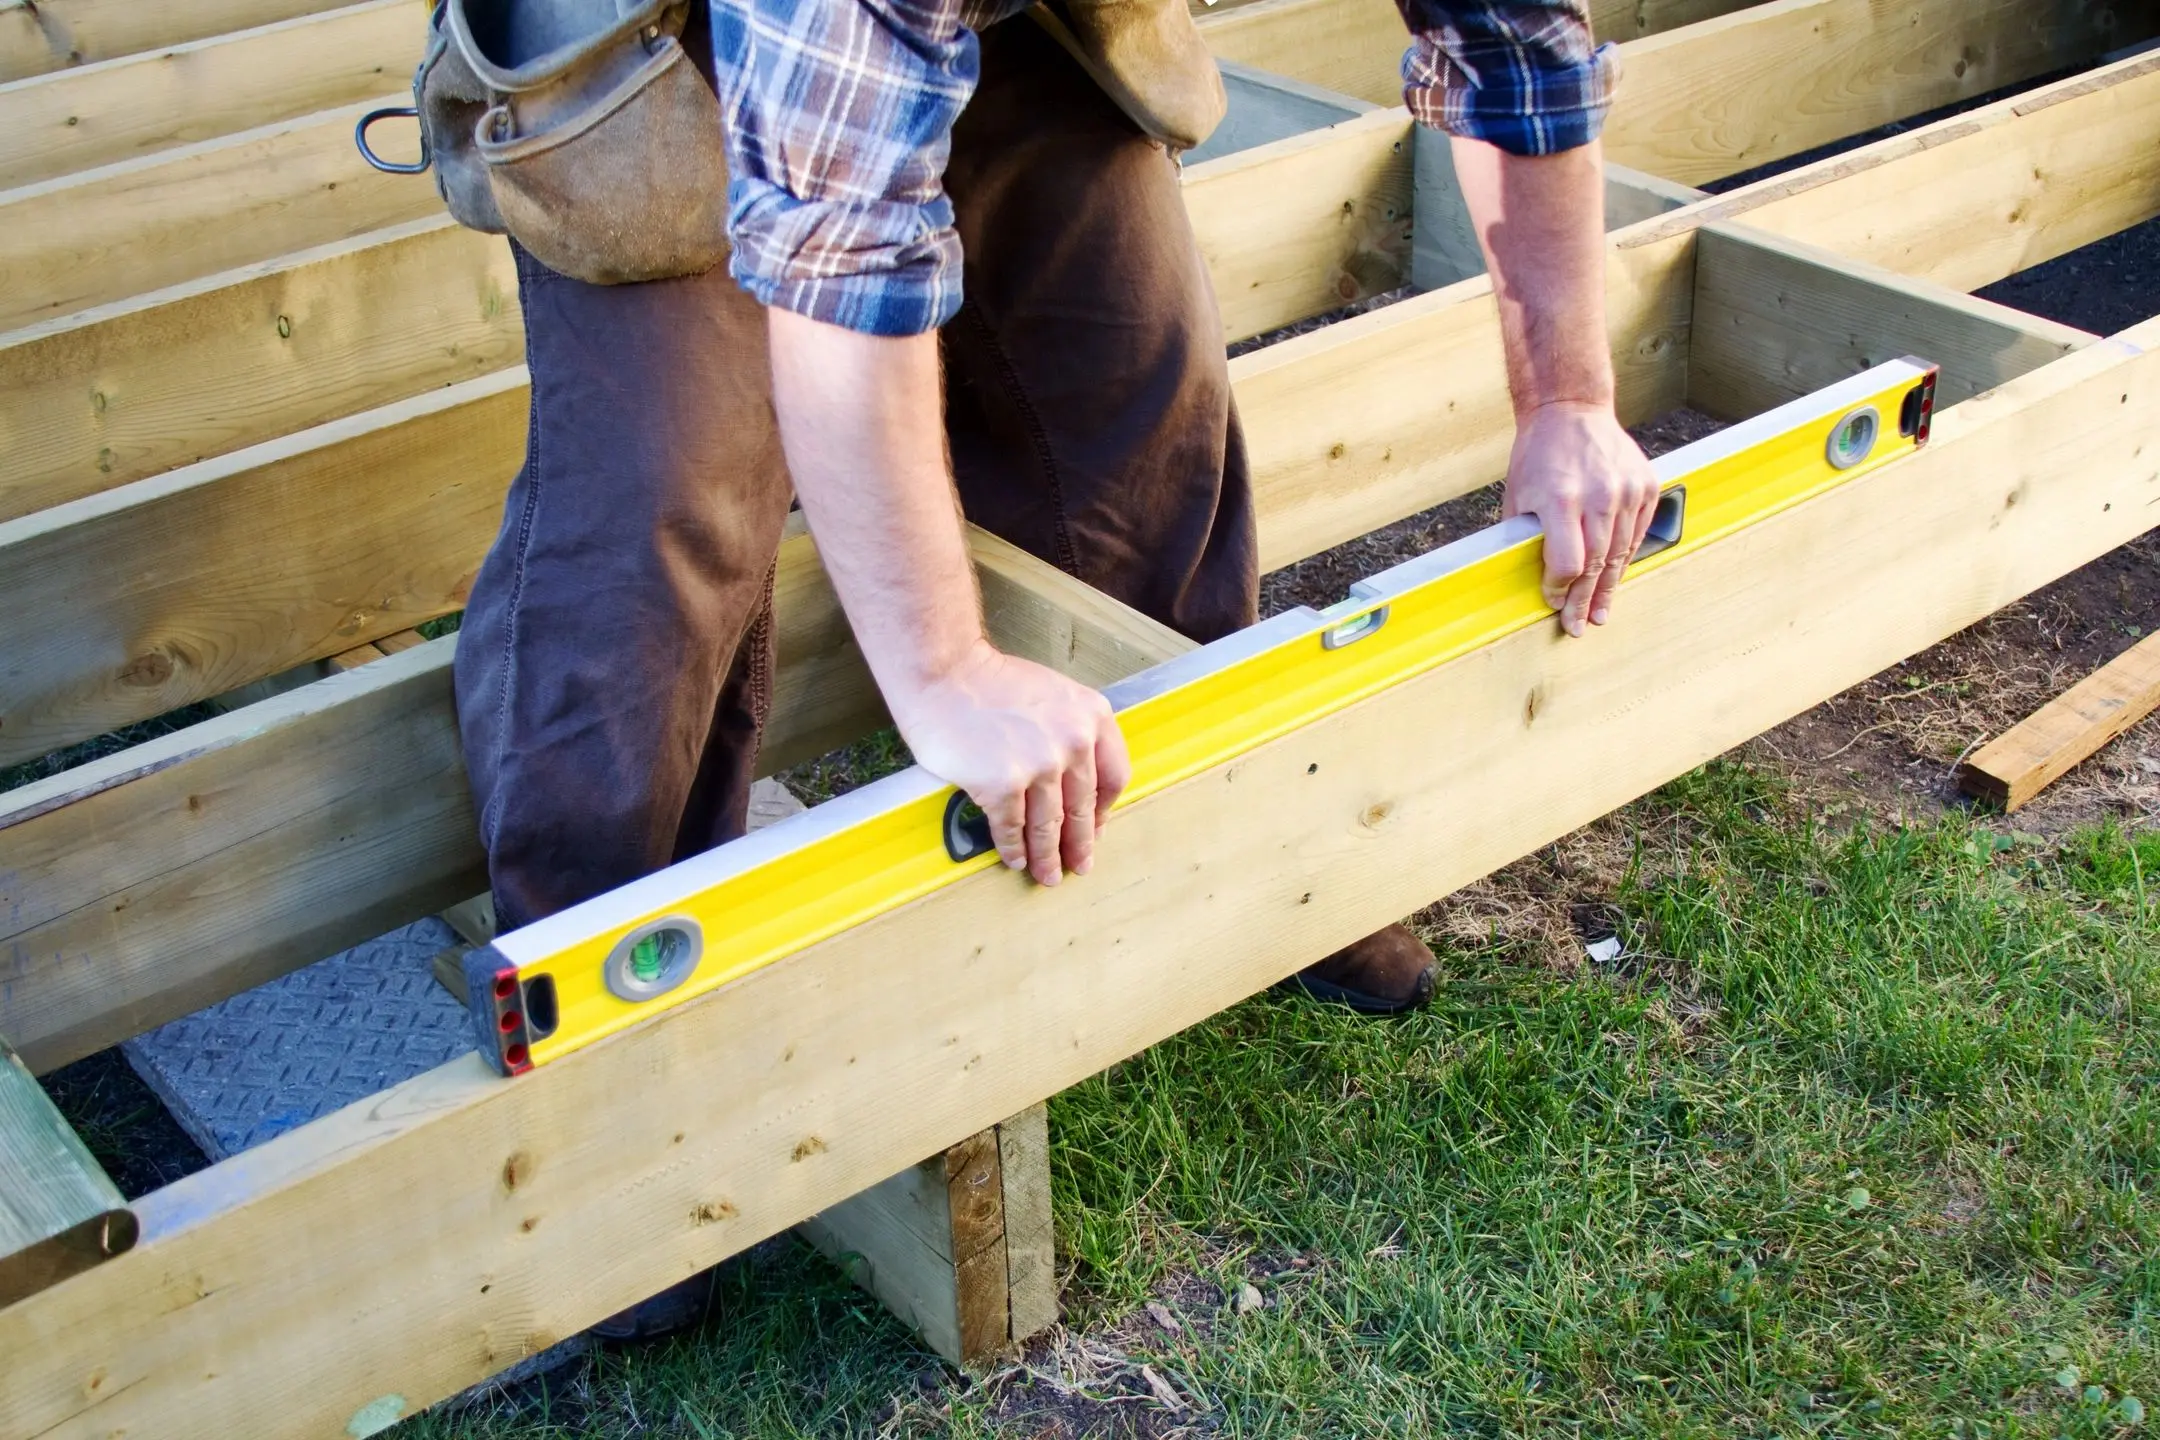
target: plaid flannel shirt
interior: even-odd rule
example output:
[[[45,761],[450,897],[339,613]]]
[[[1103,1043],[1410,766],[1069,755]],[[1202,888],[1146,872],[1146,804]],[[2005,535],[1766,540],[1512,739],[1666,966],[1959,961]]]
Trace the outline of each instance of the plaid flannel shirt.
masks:
[[[1019,14],[1029,0],[712,0],[716,73],[727,130],[732,274],[758,301],[861,332],[891,336],[920,334],[944,324],[961,304],[962,251],[942,179],[953,125],[979,78],[978,29]],[[1586,144],[1598,135],[1616,75],[1613,48],[1593,45],[1586,0],[1503,3],[1397,0],[1414,40],[1403,62],[1406,104],[1417,121],[1525,154],[1548,154]]]

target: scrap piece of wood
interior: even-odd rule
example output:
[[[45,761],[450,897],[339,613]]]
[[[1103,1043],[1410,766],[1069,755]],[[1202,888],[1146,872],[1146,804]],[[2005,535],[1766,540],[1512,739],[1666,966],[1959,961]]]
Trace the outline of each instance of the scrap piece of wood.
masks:
[[[0,1037],[0,1308],[126,1251],[137,1239],[137,1224],[123,1197],[5,1039]]]
[[[1059,1319],[1059,1290],[1055,1254],[1046,1105],[1039,1103],[1000,1123],[997,1128],[1004,1199],[1004,1224],[1010,1339],[1015,1344],[1049,1329]]]
[[[2148,636],[1979,750],[1960,769],[1960,784],[1967,793],[2000,805],[2006,812],[2018,810],[2045,788],[2160,707],[2160,634]]]
[[[338,9],[0,86],[0,189],[30,184],[380,96],[411,73],[425,44],[425,19],[410,0],[369,0]]]
[[[1524,629],[1130,806],[1087,882],[1045,889],[988,869],[511,1081],[469,1056],[176,1183],[136,1203],[145,1238],[130,1252],[1,1312],[0,1434],[336,1434],[354,1418],[395,1419],[789,1225],[1258,990],[1320,954],[1544,844],[2146,531],[2159,501],[2148,418],[2160,407],[2160,322],[2062,359],[1943,415],[1931,447],[1628,582],[1630,623],[1570,641],[1546,626]],[[114,1383],[87,1397],[82,1377],[102,1372]]]
[[[423,177],[378,173],[359,158],[351,137],[355,122],[366,109],[409,102],[409,92],[201,142],[0,193],[0,328],[25,325],[437,213],[443,208],[433,185]]]
[[[57,70],[248,29],[331,7],[338,0],[36,0],[32,3],[17,2],[0,8],[0,82],[10,82]]]
[[[1935,405],[1942,410],[2096,341],[2086,332],[1747,226],[1718,224],[1699,230],[1688,395],[1691,407],[1730,420],[1754,415],[1905,355],[1921,357],[1942,366]]]

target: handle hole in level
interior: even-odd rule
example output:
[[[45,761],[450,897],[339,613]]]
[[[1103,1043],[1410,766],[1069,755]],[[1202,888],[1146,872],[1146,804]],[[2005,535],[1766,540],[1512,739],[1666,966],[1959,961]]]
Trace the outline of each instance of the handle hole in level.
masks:
[[[523,994],[528,1032],[533,1039],[545,1039],[554,1032],[558,1023],[558,1010],[555,983],[552,975],[543,973],[524,983]]]
[[[1638,560],[1673,547],[1683,538],[1685,521],[1686,489],[1684,485],[1677,485],[1661,494],[1643,542],[1633,558]]]
[[[955,791],[949,800],[944,814],[943,839],[949,856],[955,863],[964,862],[994,849],[987,815],[963,791]]]

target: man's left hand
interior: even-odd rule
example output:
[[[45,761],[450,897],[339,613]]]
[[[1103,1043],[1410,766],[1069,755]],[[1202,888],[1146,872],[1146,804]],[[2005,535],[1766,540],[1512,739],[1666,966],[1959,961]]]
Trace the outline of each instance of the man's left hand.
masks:
[[[1559,401],[1542,404],[1519,422],[1506,484],[1502,515],[1535,514],[1543,530],[1544,595],[1571,636],[1582,636],[1586,623],[1602,625],[1609,620],[1613,593],[1633,555],[1645,539],[1658,502],[1658,484],[1647,457],[1605,404]]]

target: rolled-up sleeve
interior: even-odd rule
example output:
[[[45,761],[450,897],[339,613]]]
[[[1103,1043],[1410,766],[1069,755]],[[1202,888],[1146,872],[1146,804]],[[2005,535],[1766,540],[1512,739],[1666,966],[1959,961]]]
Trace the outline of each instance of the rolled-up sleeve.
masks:
[[[716,78],[727,131],[731,272],[757,301],[861,332],[893,336],[918,334],[938,327],[957,310],[961,297],[961,247],[942,182],[954,122],[975,88],[980,66],[976,36],[962,21],[961,0],[715,0],[711,8]]]
[[[1517,155],[1549,155],[1588,144],[1600,135],[1618,78],[1618,49],[1593,41],[1586,0],[1547,0],[1543,3],[1462,3],[1458,0],[1396,0],[1413,38],[1402,64],[1405,103],[1415,120],[1457,136],[1485,141]]]

